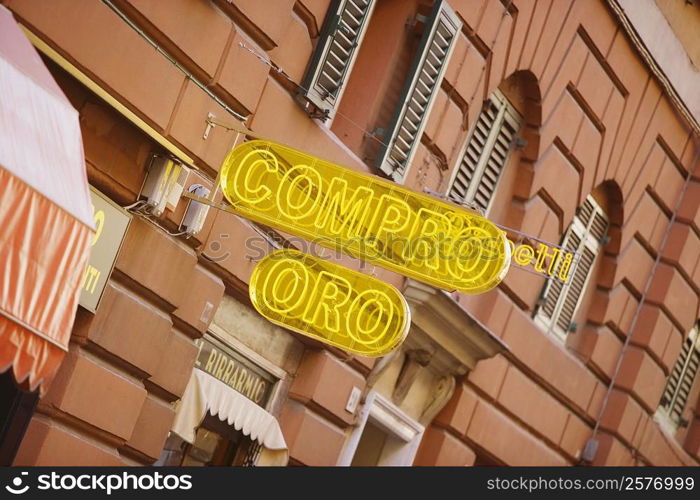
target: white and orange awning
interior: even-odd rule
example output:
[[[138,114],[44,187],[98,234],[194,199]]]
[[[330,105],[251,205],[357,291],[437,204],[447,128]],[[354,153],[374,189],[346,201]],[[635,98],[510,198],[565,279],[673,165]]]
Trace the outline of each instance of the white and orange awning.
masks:
[[[208,412],[263,446],[257,465],[286,465],[288,460],[288,452],[286,443],[277,419],[261,407],[226,384],[204,371],[194,368],[183,396],[176,406],[176,413],[172,428],[173,432],[189,443],[194,444],[197,429]]]
[[[78,301],[80,284],[88,258],[93,229],[93,218],[84,160],[78,113],[71,105],[8,10],[0,4],[0,373],[12,369],[16,380],[28,389],[44,391],[54,376],[67,349]]]

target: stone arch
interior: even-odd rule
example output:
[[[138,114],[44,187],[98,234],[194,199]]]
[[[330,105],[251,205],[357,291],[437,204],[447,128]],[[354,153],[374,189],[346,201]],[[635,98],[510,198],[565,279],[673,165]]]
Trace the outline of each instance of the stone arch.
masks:
[[[498,89],[504,94],[523,117],[524,122],[521,131],[528,130],[528,133],[533,132],[531,139],[532,144],[522,150],[525,153],[534,153],[532,160],[536,160],[539,147],[539,128],[541,124],[542,115],[541,104],[541,95],[538,81],[534,73],[528,70],[520,70],[513,73],[499,84]]]
[[[522,222],[522,216],[518,216],[519,209],[513,206],[513,200],[517,199],[521,203],[527,201],[530,187],[532,183],[532,173],[540,152],[540,129],[542,117],[540,85],[535,74],[528,70],[520,70],[513,73],[502,81],[498,86],[498,90],[505,96],[522,117],[523,121],[517,136],[517,142],[499,182],[499,187],[490,212],[490,218],[495,222],[519,230]]]
[[[577,314],[583,323],[579,331],[567,338],[567,345],[585,362],[592,361],[594,365],[599,364],[602,356],[597,349],[598,342],[603,339],[601,346],[617,345],[614,332],[610,330],[605,319],[608,315],[608,309],[621,307],[618,302],[626,300],[626,293],[622,290],[614,290],[615,269],[621,244],[621,228],[624,220],[623,205],[623,194],[617,182],[613,180],[605,180],[585,195],[590,194],[601,207],[609,219],[607,239],[597,257],[590,279],[583,292],[583,301]]]
[[[597,186],[590,192],[592,196],[605,212],[609,218],[610,224],[608,231],[610,242],[605,246],[605,254],[618,254],[620,249],[621,229],[624,218],[624,212],[623,195],[619,184],[614,180],[606,180]]]

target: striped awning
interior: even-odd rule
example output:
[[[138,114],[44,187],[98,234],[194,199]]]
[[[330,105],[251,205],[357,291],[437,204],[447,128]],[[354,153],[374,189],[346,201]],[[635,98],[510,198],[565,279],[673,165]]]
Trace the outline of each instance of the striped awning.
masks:
[[[93,231],[93,220],[78,115],[53,78],[36,51],[18,26],[9,10],[0,5],[0,373],[12,369],[16,381],[29,390],[45,390],[57,371],[67,349],[78,300],[80,285],[88,258]]]
[[[261,407],[232,388],[202,370],[194,369],[183,396],[177,404],[176,414],[171,431],[187,442],[194,443],[196,431],[208,412],[227,423],[254,441],[258,441],[264,447],[263,456],[266,450],[277,452],[274,465],[283,465],[287,459],[287,446],[277,419]]]

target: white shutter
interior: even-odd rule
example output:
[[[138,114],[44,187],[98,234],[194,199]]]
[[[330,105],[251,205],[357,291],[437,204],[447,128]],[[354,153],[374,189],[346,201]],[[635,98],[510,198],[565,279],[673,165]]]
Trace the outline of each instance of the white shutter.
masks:
[[[327,115],[331,118],[343,91],[349,73],[355,60],[359,46],[365,33],[376,0],[335,0],[329,9],[314,55],[301,87],[307,89],[306,97],[321,109],[329,111]]]
[[[428,114],[455,44],[456,38],[462,23],[444,0],[437,0],[426,26],[420,49],[416,57],[400,102],[388,131],[386,143],[377,161],[378,168],[385,174],[398,182],[402,182],[422,134]]]
[[[680,354],[669,375],[660,403],[660,407],[669,418],[676,427],[680,422],[687,403],[694,382],[700,366],[700,353],[698,350],[698,329],[697,324],[684,343]]]
[[[535,319],[537,323],[563,337],[568,333],[586,288],[596,257],[602,246],[602,240],[607,231],[608,223],[607,217],[592,197],[588,196],[574,218],[564,238],[561,246],[568,252],[575,253],[575,258],[569,269],[567,282],[563,283],[557,279],[550,279],[545,285],[540,304],[535,314]],[[558,274],[558,265],[554,275]]]
[[[553,279],[548,282],[545,286],[545,290],[543,294],[546,299],[542,305],[539,313],[545,316],[551,323],[555,318],[555,312],[559,304],[559,300],[562,296],[562,292],[565,284],[561,280]],[[564,251],[573,253],[577,252],[580,247],[583,236],[578,225],[572,223],[561,245]],[[570,267],[568,275],[570,281],[575,273],[576,265]]]
[[[569,279],[568,288],[560,300],[560,307],[556,316],[556,326],[563,332],[568,332],[573,319],[581,299],[597,253],[597,248],[590,249],[590,246],[584,244],[579,251],[578,261]]]
[[[455,171],[447,197],[454,202],[478,208],[487,212],[517,133],[520,127],[521,117],[500,92],[496,91],[486,102],[462,151],[460,163]]]

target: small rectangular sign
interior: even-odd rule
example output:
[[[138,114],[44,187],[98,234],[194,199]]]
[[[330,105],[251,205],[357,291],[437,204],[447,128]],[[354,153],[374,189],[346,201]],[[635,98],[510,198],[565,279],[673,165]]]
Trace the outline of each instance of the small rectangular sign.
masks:
[[[91,186],[91,199],[93,206],[93,214],[95,226],[95,233],[93,237],[89,262],[82,279],[79,304],[86,309],[94,313],[97,309],[105,287],[112,270],[131,219],[131,215]]]
[[[272,393],[272,389],[276,380],[273,376],[246,359],[210,335],[205,335],[204,337],[195,341],[199,351],[195,364],[195,368],[202,370],[229,386],[263,408],[265,407]]]

